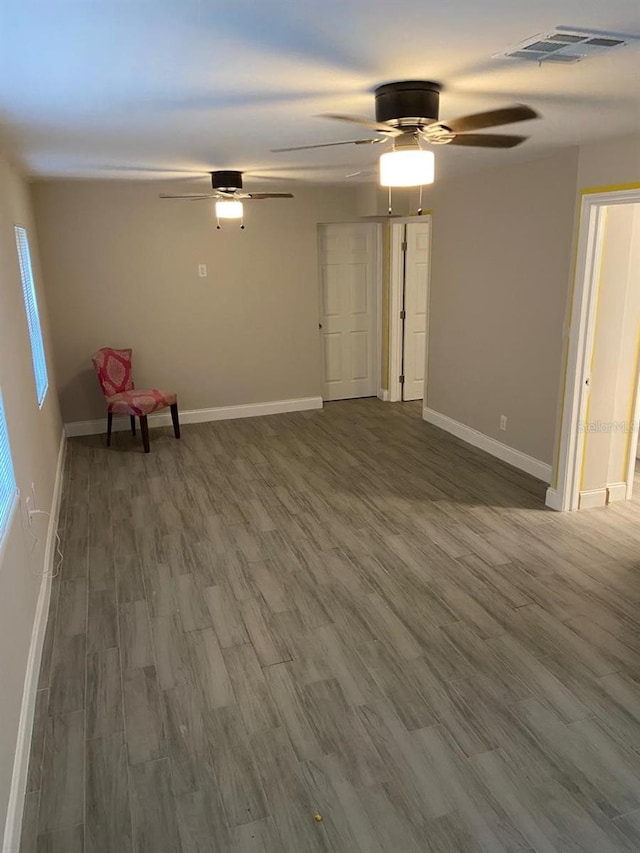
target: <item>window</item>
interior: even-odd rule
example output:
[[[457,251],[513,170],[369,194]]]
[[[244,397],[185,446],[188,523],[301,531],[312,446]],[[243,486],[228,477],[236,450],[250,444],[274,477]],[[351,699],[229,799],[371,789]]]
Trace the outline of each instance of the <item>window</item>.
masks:
[[[15,226],[15,232],[22,282],[24,300],[30,339],[38,405],[42,408],[48,388],[48,380],[43,341],[31,262],[27,233],[24,227]]]
[[[17,493],[17,489],[10,450],[7,427],[1,393],[0,394],[0,543],[3,538],[10,519]]]

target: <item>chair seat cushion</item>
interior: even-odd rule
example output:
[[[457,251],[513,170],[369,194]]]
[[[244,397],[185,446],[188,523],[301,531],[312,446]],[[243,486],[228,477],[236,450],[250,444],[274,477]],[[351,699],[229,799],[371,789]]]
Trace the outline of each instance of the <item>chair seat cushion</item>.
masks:
[[[108,411],[113,414],[121,415],[146,416],[157,410],[174,405],[177,401],[177,394],[173,392],[163,391],[156,389],[144,390],[137,389],[120,392],[107,398]]]

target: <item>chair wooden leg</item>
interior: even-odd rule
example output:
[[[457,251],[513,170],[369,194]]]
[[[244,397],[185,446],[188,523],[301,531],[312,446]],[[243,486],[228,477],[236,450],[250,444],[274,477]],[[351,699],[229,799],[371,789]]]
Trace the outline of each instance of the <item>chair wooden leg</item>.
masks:
[[[108,412],[107,419],[107,447],[109,447],[111,443],[112,424],[113,416],[111,412]]]
[[[136,429],[135,416],[132,415],[131,417],[130,415],[131,432],[134,437],[136,434]]]
[[[145,454],[150,452],[149,434],[147,416],[140,416],[140,422],[143,444]]]
[[[180,428],[177,403],[170,406],[171,414],[173,425],[175,438],[178,439],[180,438]]]

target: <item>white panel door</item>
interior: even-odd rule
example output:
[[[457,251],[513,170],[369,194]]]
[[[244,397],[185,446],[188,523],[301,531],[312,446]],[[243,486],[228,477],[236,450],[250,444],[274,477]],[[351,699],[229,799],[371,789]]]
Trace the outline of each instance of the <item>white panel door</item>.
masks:
[[[377,230],[375,224],[332,224],[319,226],[320,319],[323,367],[323,397],[326,401],[371,396],[377,393],[375,361],[376,308],[375,301],[376,296],[375,285],[377,254],[376,240]]]
[[[423,399],[426,364],[427,320],[427,301],[429,277],[430,249],[430,221],[406,224],[405,282],[404,307],[405,312],[404,331],[404,359],[403,372],[405,377],[403,399],[407,401],[412,400]]]

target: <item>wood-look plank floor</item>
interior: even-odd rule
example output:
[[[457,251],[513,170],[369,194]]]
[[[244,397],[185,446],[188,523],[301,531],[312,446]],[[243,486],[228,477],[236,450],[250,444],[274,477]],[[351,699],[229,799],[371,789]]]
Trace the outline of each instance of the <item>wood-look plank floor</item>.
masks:
[[[418,405],[363,400],[328,404],[322,411],[185,427],[179,443],[165,430],[153,431],[151,455],[144,455],[137,441],[122,432],[108,451],[101,437],[70,440],[61,522],[65,566],[54,584],[36,711],[21,853],[414,853],[632,852],[640,850],[640,501],[565,516],[544,510],[544,485],[421,421]]]

